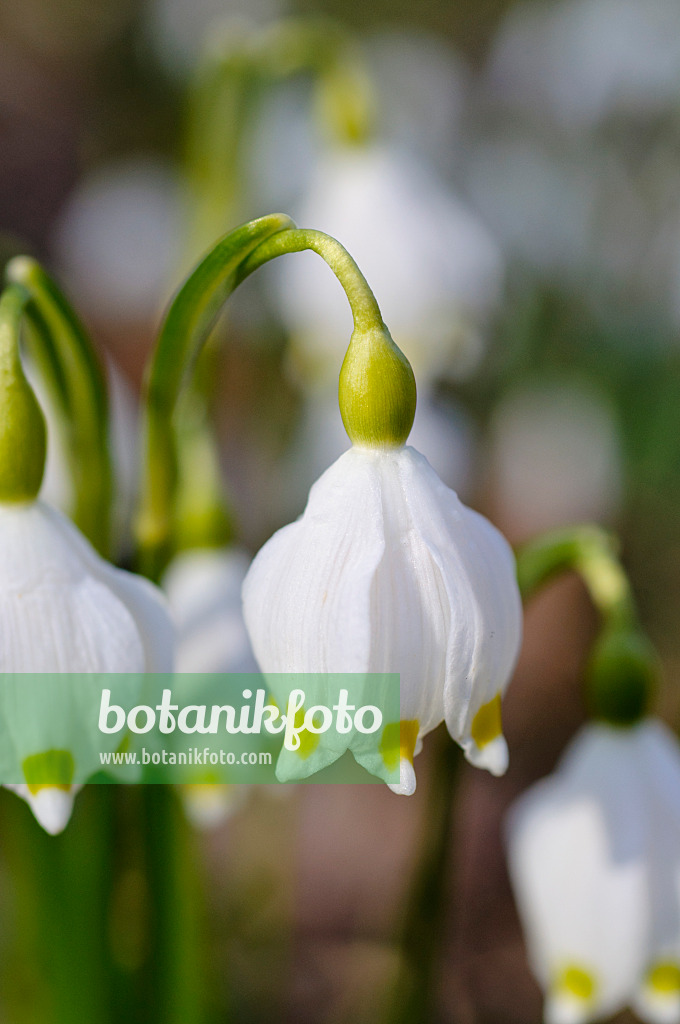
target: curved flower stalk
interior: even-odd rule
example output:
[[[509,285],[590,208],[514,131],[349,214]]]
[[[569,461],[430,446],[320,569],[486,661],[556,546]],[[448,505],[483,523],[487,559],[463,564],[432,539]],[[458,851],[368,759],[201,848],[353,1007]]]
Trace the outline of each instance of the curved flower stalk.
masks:
[[[18,353],[19,322],[28,296],[18,285],[7,288],[0,300],[0,581],[0,619],[3,642],[0,651],[0,674],[20,674],[66,673],[70,675],[112,672],[133,673],[171,671],[173,632],[161,594],[147,581],[115,568],[102,559],[68,519],[37,498],[45,463],[45,429],[42,414],[22,371]],[[36,698],[34,689],[5,681],[2,695],[3,769],[18,760],[24,781],[8,786],[27,800],[39,821],[50,833],[61,831],[67,823],[73,803],[74,781],[82,777],[84,766],[78,762],[79,737],[78,692],[67,684],[74,712],[65,725],[51,722],[50,697]],[[37,725],[13,732],[13,708],[32,699],[34,704],[25,710],[23,722],[36,720]],[[35,735],[54,737],[50,746],[27,747]],[[56,784],[43,784],[55,766]]]
[[[509,863],[518,906],[523,921],[532,968],[546,995],[544,1018],[548,1024],[579,1024],[607,1017],[630,1005],[642,1020],[654,1024],[668,1024],[680,1020],[680,751],[675,737],[662,722],[646,718],[629,729],[598,723],[587,724],[572,742],[554,774],[531,788],[512,808],[508,830]]]
[[[381,296],[381,303],[395,338],[408,349],[418,380],[424,385],[438,375],[452,371],[461,375],[478,362],[480,344],[480,324],[499,301],[504,271],[501,251],[485,227],[447,189],[427,166],[385,145],[337,148],[320,160],[295,220],[316,224],[329,234],[341,236]],[[282,265],[279,275],[281,303],[291,334],[298,374],[306,388],[333,380],[336,354],[343,346],[349,321],[341,300],[322,268],[301,262]]]

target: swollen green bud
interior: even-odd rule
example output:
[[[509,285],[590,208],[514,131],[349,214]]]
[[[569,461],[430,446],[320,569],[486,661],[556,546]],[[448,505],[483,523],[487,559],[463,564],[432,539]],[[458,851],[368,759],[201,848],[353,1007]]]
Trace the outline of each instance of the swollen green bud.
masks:
[[[358,328],[354,331],[340,372],[339,389],[339,403],[344,426],[353,444],[366,447],[401,447],[406,441],[412,427],[416,408],[416,387],[414,375],[409,361],[395,344],[384,324],[380,327]]]
[[[23,290],[15,286],[9,286],[0,298],[0,502],[22,502],[36,499],[41,486],[46,456],[46,431],[44,418],[33,392],[24,374],[19,356],[19,331],[26,295]]]
[[[647,713],[649,703],[658,680],[658,661],[653,647],[639,631],[632,629],[615,629],[604,630],[596,644],[587,669],[587,697],[592,716],[620,726],[633,725]]]

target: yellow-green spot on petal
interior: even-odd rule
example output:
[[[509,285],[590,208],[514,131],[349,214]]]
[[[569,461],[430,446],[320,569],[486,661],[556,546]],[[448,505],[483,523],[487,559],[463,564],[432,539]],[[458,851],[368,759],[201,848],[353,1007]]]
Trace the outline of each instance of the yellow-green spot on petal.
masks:
[[[419,720],[406,720],[399,722],[389,723],[384,727],[380,743],[380,752],[386,768],[391,771],[395,771],[398,767],[401,760],[405,759],[413,763],[414,753],[419,731]]]
[[[47,751],[27,757],[22,764],[23,773],[30,793],[35,796],[41,789],[49,787],[69,791],[73,782],[75,766],[72,754],[67,750],[52,749]]]
[[[471,727],[471,737],[480,749],[487,745],[502,734],[501,697],[498,693],[492,700],[481,706],[474,717]]]
[[[596,984],[595,979],[589,971],[577,965],[572,964],[565,967],[559,975],[555,986],[558,993],[571,995],[584,1002],[589,1002],[594,998],[596,991]]]
[[[666,995],[676,995],[680,994],[680,964],[672,961],[664,961],[656,964],[649,971],[645,979],[646,985],[656,993]]]
[[[300,746],[296,749],[296,754],[303,760],[309,757],[314,751],[319,743],[320,734],[312,732],[304,728],[299,734]],[[304,723],[305,713],[304,708],[299,708],[296,712],[294,722],[295,727],[298,728]]]

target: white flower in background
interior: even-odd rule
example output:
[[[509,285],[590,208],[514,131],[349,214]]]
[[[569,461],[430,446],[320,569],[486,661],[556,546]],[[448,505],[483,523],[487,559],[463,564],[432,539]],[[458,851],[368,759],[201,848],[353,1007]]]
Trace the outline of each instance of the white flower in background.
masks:
[[[284,0],[152,0],[144,9],[144,19],[149,43],[166,70],[176,77],[186,77],[190,75],[205,49],[206,40],[242,22],[253,23],[264,23],[285,13],[286,5]]]
[[[99,167],[83,180],[63,208],[55,228],[53,242],[60,272],[78,306],[96,321],[127,328],[154,322],[162,305],[171,294],[170,280],[180,261],[178,239],[182,238],[184,194],[173,168],[147,156],[137,156]]]
[[[219,549],[204,548],[185,551],[175,557],[166,572],[162,582],[177,629],[175,671],[179,673],[238,673],[257,672],[257,667],[243,619],[241,603],[241,589],[250,561],[245,552],[231,548]]]
[[[3,642],[0,652],[0,673],[125,673],[168,672],[172,670],[173,631],[162,595],[148,580],[115,568],[101,558],[73,525],[55,509],[39,500],[30,503],[0,504],[0,614]],[[28,801],[38,821],[50,833],[63,830],[71,814],[74,792],[73,787],[16,785],[7,786]],[[41,751],[25,751],[32,756]]]
[[[489,76],[490,84],[503,103],[547,117],[563,128],[591,128],[615,112],[649,116],[675,107],[680,86],[680,9],[674,0],[562,0],[549,4],[522,4],[511,7],[492,49]]]
[[[176,673],[253,673],[258,671],[243,619],[241,599],[241,588],[250,560],[244,551],[229,548],[219,549],[206,548],[188,550],[176,556],[165,573],[162,583],[177,629],[175,667]],[[248,790],[245,786],[202,782],[180,785],[180,794],[187,818],[197,828],[212,829],[220,826],[244,804]]]
[[[515,662],[521,638],[521,607],[512,552],[501,534],[482,516],[466,507],[439,479],[424,457],[410,447],[380,448],[354,446],[334,463],[312,488],[303,518],[276,533],[256,556],[243,587],[244,614],[257,660],[263,672],[334,673],[399,672],[401,677],[401,783],[394,790],[411,794],[415,788],[413,758],[422,737],[443,721],[470,761],[500,775],[507,767],[507,747],[501,731],[500,703]]]
[[[486,229],[447,189],[431,169],[407,154],[378,145],[334,149],[318,161],[307,195],[293,215],[300,225],[310,224],[330,234],[341,237],[372,283],[397,342],[408,352],[416,374],[422,382],[448,372],[463,374],[475,366],[480,352],[478,321],[497,303],[501,292],[504,265],[498,247]],[[312,254],[302,254],[294,260],[281,261],[279,280],[281,301],[304,383],[315,378],[324,382],[337,373],[337,357],[344,349],[352,325],[346,301],[326,268]]]
[[[618,426],[610,402],[596,390],[568,378],[542,378],[507,392],[495,408],[490,431],[491,478],[495,505],[512,538],[523,539],[562,525],[589,521],[606,522],[613,518],[619,506],[622,486],[622,460]]]
[[[632,727],[622,728],[598,723],[585,726],[572,743],[554,774],[532,787],[514,806],[509,819],[508,838],[510,870],[532,967],[546,994],[544,1018],[548,1024],[580,1024],[611,1016],[628,1004],[648,1024],[671,1024],[680,1020],[680,750],[675,736],[660,721],[646,719]]]

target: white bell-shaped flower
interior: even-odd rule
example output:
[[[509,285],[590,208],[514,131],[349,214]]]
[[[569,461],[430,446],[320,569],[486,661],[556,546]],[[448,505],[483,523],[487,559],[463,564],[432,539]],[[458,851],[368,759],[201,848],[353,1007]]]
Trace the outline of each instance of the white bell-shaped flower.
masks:
[[[265,673],[401,673],[400,783],[394,790],[410,794],[415,788],[413,758],[421,738],[443,720],[471,762],[500,775],[507,767],[507,747],[501,731],[500,702],[515,662],[521,638],[521,607],[512,552],[501,534],[481,515],[465,507],[441,481],[423,456],[410,447],[378,448],[354,446],[334,463],[313,486],[303,517],[276,533],[254,559],[243,586],[244,614],[258,663]]]
[[[544,1018],[548,1024],[579,1024],[608,1017],[629,1004],[648,1024],[671,1024],[680,1020],[680,753],[676,739],[661,722],[647,719],[630,728],[590,723],[575,738],[554,774],[531,788],[512,808],[508,833],[510,870],[533,970],[546,993]]]
[[[0,651],[0,673],[125,673],[168,672],[172,670],[173,630],[161,592],[145,579],[116,568],[104,561],[67,518],[41,500],[28,503],[0,503],[0,619],[3,641]],[[38,786],[20,783],[8,786],[28,801],[39,823],[52,834],[63,830],[70,816],[75,787]],[[39,755],[42,751],[24,751],[25,756]]]
[[[177,673],[254,673],[258,671],[243,618],[241,599],[241,587],[249,565],[249,558],[242,550],[231,548],[198,548],[182,552],[173,559],[163,578],[162,584],[168,599],[177,630],[175,668]],[[246,787],[205,781],[181,785],[182,802],[188,819],[196,828],[211,829],[220,826],[242,806],[246,798]]]

